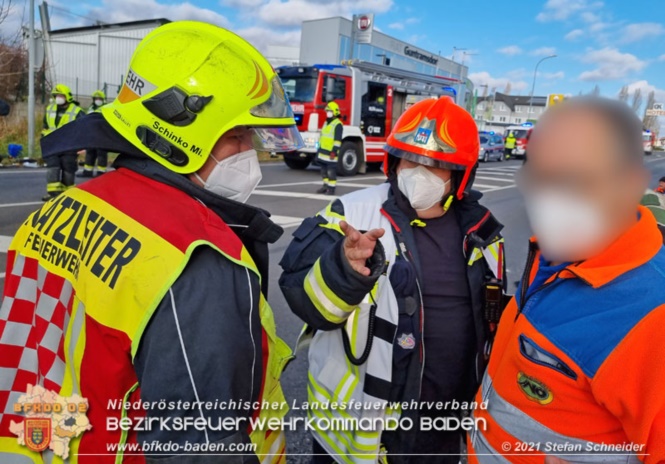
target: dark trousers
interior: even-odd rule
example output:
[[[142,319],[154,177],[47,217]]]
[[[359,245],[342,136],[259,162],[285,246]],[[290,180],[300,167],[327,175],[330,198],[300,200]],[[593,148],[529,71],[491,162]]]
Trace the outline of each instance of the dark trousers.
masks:
[[[108,152],[104,150],[94,149],[87,149],[86,152],[84,164],[84,170],[88,171],[92,171],[94,167],[96,162],[99,171],[105,171],[107,167],[108,163]]]
[[[504,148],[504,153],[506,157],[510,157],[512,154],[513,148],[506,148],[508,147]]]
[[[319,161],[321,168],[321,174],[324,184],[328,186],[333,188],[336,186],[337,178],[337,162],[329,162]]]
[[[75,174],[77,170],[77,154],[73,152],[57,155],[45,157],[45,161],[47,169],[46,175],[47,179],[47,192],[54,196],[73,186],[75,182]]]

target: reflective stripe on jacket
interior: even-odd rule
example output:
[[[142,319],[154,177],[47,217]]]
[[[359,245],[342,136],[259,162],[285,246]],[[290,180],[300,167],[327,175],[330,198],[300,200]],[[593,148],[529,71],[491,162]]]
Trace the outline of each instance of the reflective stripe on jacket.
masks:
[[[394,219],[383,209],[389,202],[390,183],[380,185],[344,196],[323,210],[314,218],[308,218],[294,234],[294,240],[287,250],[281,263],[284,270],[280,285],[292,310],[307,322],[319,328],[309,341],[310,332],[306,327],[299,342],[301,346],[309,342],[308,402],[316,406],[309,411],[310,417],[331,420],[399,418],[401,413],[398,407],[392,408],[389,399],[395,377],[393,370],[394,342],[400,318],[404,317],[389,278],[394,263],[405,254],[396,241]],[[387,233],[380,239],[381,251],[379,258],[387,262],[372,267],[373,281],[356,273],[349,267],[341,277],[330,274],[331,254],[340,254],[343,235],[339,224],[344,219],[360,231],[383,227]],[[337,429],[315,430],[315,438],[338,463],[375,463],[383,442],[381,430],[341,430]],[[499,277],[503,273],[502,238],[493,234],[484,250],[473,247],[467,251],[469,274],[485,276],[488,271]],[[372,347],[365,362],[358,366],[350,362],[345,351],[342,330],[346,331],[354,357],[360,357],[367,344],[369,317],[372,302],[376,302]],[[355,296],[346,280],[367,280],[367,293]],[[342,410],[326,405],[371,404],[368,408],[349,408]],[[409,391],[419,391],[420,374],[406,380],[413,387]],[[482,284],[474,279],[469,285],[480,293]],[[485,253],[496,258],[491,262],[485,259]],[[422,306],[414,317],[421,318]],[[413,398],[401,398],[400,401],[409,401]],[[402,450],[390,450],[398,455]],[[421,301],[416,294],[414,301]]]
[[[528,288],[539,273],[537,245],[532,241],[528,264],[517,296],[510,302],[500,322],[493,353],[476,401],[486,401],[488,408],[475,410],[474,419],[483,421],[478,430],[470,434],[470,461],[484,463],[507,462],[542,463],[544,454],[552,454],[574,463],[633,462],[659,463],[665,461],[665,363],[665,346],[661,343],[665,317],[665,251],[654,218],[646,208],[639,207],[640,219],[632,228],[600,254],[583,262],[569,265],[537,288]],[[499,456],[507,453],[505,442],[512,456]]]
[[[330,161],[330,152],[338,152],[341,145],[343,129],[343,125],[339,118],[334,118],[333,120],[325,124],[321,131],[319,142],[318,159],[325,161]]]
[[[55,130],[76,119],[83,111],[79,106],[72,102],[71,102],[57,122],[58,106],[54,103],[47,107],[45,115],[45,128],[41,131],[42,136],[48,135]]]
[[[18,445],[17,438],[10,430],[12,422],[19,423],[25,418],[11,411],[20,395],[25,393],[29,384],[38,384],[65,397],[78,393],[89,401],[88,418],[93,428],[71,439],[69,463],[144,462],[142,455],[123,456],[122,451],[110,456],[107,446],[137,443],[135,434],[107,429],[107,418],[136,417],[142,411],[109,408],[109,402],[141,399],[134,361],[142,336],[157,306],[183,271],[196,247],[209,246],[230,262],[246,270],[247,279],[252,279],[250,294],[240,296],[251,311],[258,311],[262,328],[260,340],[256,340],[255,358],[263,366],[255,397],[284,407],[280,409],[257,409],[249,412],[254,418],[282,417],[287,410],[278,379],[291,350],[276,335],[272,313],[263,296],[254,299],[251,288],[259,288],[260,276],[252,259],[237,235],[215,213],[182,191],[122,168],[97,181],[69,190],[32,215],[18,231],[9,249],[3,305],[0,310],[0,352],[3,353],[3,369],[0,369],[0,462],[62,463],[50,450],[40,455]],[[284,462],[285,436],[279,430],[247,430],[262,464]],[[215,373],[219,375],[232,375],[235,373]]]

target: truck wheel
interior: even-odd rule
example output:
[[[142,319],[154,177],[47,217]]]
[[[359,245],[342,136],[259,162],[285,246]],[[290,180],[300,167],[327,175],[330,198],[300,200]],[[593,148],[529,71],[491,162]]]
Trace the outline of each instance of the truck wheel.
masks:
[[[302,170],[306,169],[309,165],[311,160],[307,159],[302,159],[286,158],[285,156],[284,160],[287,166],[292,169],[297,170]]]
[[[360,167],[361,161],[358,144],[350,141],[342,143],[339,152],[339,156],[337,168],[338,172],[341,176],[353,176],[358,173]]]

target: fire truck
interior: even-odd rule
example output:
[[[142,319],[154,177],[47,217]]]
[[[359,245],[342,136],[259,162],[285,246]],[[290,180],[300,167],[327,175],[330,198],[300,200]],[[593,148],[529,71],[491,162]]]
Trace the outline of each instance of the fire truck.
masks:
[[[408,106],[422,99],[446,95],[456,98],[456,90],[451,86],[460,82],[450,78],[427,75],[362,61],[351,60],[339,65],[287,66],[276,69],[290,102],[305,145],[302,149],[284,155],[285,164],[293,169],[306,169],[316,157],[320,132],[326,120],[324,108],[328,102],[335,101],[340,107],[343,126],[343,139],[338,158],[338,173],[348,176],[366,172],[368,163],[379,163],[383,161],[385,141],[398,118]]]
[[[512,153],[516,158],[521,157],[526,159],[528,141],[533,129],[533,124],[530,122],[519,125],[508,126],[505,130],[504,135],[504,139],[512,132],[516,139],[516,143]]]

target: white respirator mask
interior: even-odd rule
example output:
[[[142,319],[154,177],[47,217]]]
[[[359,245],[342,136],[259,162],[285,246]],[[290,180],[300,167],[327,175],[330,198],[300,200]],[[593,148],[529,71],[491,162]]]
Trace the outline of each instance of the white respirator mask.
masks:
[[[243,203],[245,203],[262,179],[262,175],[256,150],[251,149],[232,156],[221,161],[218,161],[211,156],[216,164],[205,182],[196,172],[194,175],[203,184],[205,189],[223,197]]]
[[[94,102],[95,106],[97,106],[98,107],[103,105],[103,100],[99,99],[95,99]]]
[[[607,228],[601,212],[591,203],[575,196],[555,191],[543,191],[528,194],[525,198],[525,203],[530,223],[544,258],[550,261],[560,262],[578,261],[592,255],[598,247],[602,246]]]
[[[60,106],[65,104],[66,102],[66,98],[62,96],[57,96],[56,95],[55,100],[56,105]]]
[[[445,193],[446,187],[450,180],[444,181],[422,165],[414,168],[401,169],[398,174],[398,188],[408,199],[411,205],[416,211],[429,209],[441,201]]]
[[[334,117],[334,113],[332,111],[328,111],[327,110],[326,115],[328,119],[332,119]]]

